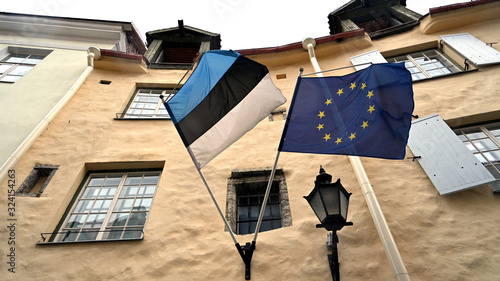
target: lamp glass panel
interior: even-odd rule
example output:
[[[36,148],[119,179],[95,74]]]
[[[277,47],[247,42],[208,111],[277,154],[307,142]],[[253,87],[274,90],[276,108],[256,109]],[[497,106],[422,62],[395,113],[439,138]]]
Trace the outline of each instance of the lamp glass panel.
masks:
[[[325,208],[324,210],[323,204],[320,197],[318,190],[315,188],[308,199],[309,203],[316,214],[320,221],[322,221],[325,219],[326,215]]]
[[[322,195],[324,203],[326,207],[328,216],[329,215],[336,215],[340,214],[339,207],[339,190],[338,186],[331,185],[327,186],[320,187],[320,191]]]
[[[348,195],[343,192],[340,192],[340,207],[341,215],[346,221],[347,217],[348,205],[349,200],[348,199]]]

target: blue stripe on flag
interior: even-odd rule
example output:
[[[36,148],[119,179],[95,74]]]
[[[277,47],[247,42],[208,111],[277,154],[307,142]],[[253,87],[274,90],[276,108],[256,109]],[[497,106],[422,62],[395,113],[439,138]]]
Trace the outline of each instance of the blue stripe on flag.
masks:
[[[170,108],[169,112],[174,124],[178,123],[203,101],[212,89],[240,55],[240,54],[234,51],[218,50],[208,51],[204,53],[200,62],[196,69],[188,80],[174,97],[167,102]],[[184,91],[190,93],[189,95],[183,94]]]

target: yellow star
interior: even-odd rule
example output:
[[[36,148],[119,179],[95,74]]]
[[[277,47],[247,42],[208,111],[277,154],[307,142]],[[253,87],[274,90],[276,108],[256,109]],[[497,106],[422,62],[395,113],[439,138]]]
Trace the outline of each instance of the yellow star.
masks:
[[[324,111],[319,111],[318,117],[319,115],[320,119],[324,117],[325,117]]]
[[[367,96],[370,100],[373,95],[374,97],[373,91],[374,90],[370,91],[369,91]]]
[[[363,82],[361,88],[363,91],[365,87],[366,89],[366,82],[364,84]]]
[[[332,103],[332,99],[326,99],[328,100],[324,103],[327,105],[328,105]]]
[[[374,104],[373,106],[369,106],[369,108],[370,109],[366,110],[370,112],[370,115],[374,110],[375,112]]]
[[[338,93],[339,97],[343,92],[343,87],[342,89],[338,89],[337,95]]]
[[[335,142],[337,145],[342,142],[342,138],[337,138],[337,140]]]
[[[351,83],[350,89],[353,90],[356,88],[356,82],[352,82],[354,83]]]
[[[324,129],[324,124],[320,124],[316,127],[318,130],[318,131],[322,129]]]
[[[325,134],[325,137],[322,138],[326,140],[324,141],[327,141],[332,138],[329,136],[332,134]]]
[[[352,141],[355,137],[356,138],[355,134],[356,136],[356,133],[351,133],[350,137],[348,138]]]
[[[368,121],[363,121],[363,124],[360,126],[364,129],[369,126],[368,123]]]

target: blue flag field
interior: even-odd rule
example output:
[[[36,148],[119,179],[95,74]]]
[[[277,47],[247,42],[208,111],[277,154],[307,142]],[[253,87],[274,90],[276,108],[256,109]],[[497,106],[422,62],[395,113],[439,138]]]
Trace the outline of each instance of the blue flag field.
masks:
[[[348,75],[337,77],[299,77],[294,94],[278,151],[308,153],[349,155],[393,159],[403,159],[405,155],[414,106],[411,74],[406,69],[403,63],[387,63],[372,65],[362,70]]]

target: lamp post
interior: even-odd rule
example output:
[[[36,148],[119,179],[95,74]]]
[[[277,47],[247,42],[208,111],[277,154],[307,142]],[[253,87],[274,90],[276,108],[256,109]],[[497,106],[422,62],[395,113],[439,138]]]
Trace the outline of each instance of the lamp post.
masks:
[[[340,276],[337,246],[338,240],[337,231],[348,225],[353,225],[353,222],[347,222],[347,215],[349,198],[352,193],[348,193],[344,187],[340,184],[340,179],[333,183],[331,183],[332,179],[331,175],[326,173],[322,166],[320,168],[319,174],[316,178],[314,188],[308,196],[304,196],[317,216],[321,223],[316,226],[318,229],[322,227],[331,232],[331,240],[332,254],[328,256],[332,277],[334,281],[340,281]]]

